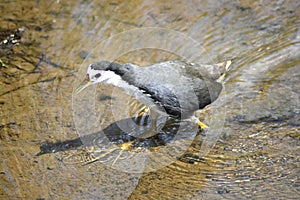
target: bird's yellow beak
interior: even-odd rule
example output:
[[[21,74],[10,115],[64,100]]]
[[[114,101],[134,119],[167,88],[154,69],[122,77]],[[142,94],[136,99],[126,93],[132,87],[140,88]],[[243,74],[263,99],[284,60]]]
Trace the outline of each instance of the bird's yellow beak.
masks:
[[[87,76],[80,84],[75,90],[75,93],[78,94],[83,90],[92,84],[92,82],[90,80],[88,74]]]

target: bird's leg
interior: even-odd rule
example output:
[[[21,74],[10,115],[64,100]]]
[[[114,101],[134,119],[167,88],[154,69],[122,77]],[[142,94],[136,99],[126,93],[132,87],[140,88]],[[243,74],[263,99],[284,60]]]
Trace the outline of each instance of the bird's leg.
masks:
[[[150,108],[147,106],[143,105],[139,103],[135,100],[133,100],[129,102],[129,108],[130,106],[129,115],[132,117],[137,118],[135,119],[141,118],[148,114]]]
[[[147,115],[150,110],[151,109],[147,106],[143,106],[142,108],[137,111],[138,118],[139,117],[141,117],[145,115],[146,113]]]
[[[146,116],[149,115],[149,110],[150,110],[148,106],[143,105],[139,104],[135,101],[133,101],[130,103],[130,107],[129,116],[132,117],[133,117],[134,121],[138,124],[143,125],[144,121],[146,120]]]
[[[145,125],[145,123],[146,123],[149,116],[150,108],[147,106],[143,106],[143,107],[139,109],[136,113],[134,118],[136,123],[140,125]]]
[[[160,114],[158,112],[154,111],[152,111],[152,113],[150,109],[151,122],[152,130],[155,132],[153,133],[154,135],[156,134],[164,127],[160,124],[158,124],[158,122]]]

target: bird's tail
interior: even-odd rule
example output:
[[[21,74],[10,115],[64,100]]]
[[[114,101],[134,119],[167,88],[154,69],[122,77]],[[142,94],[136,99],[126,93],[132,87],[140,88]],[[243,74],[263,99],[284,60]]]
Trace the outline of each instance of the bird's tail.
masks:
[[[230,67],[232,62],[233,61],[229,60],[221,63],[216,64],[219,68],[220,66],[219,70],[220,68],[220,73],[221,73],[219,78],[216,81],[221,83],[224,82],[225,77],[227,73],[230,69]]]

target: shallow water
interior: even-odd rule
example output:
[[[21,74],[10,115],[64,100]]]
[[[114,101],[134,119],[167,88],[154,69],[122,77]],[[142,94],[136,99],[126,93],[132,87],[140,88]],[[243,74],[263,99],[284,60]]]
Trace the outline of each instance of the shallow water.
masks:
[[[1,46],[0,55],[1,62],[0,73],[0,158],[0,199],[266,199],[297,199],[300,192],[299,178],[300,86],[300,40],[299,1],[254,1],[250,0],[232,1],[159,1],[65,1],[52,1],[4,1],[0,3],[1,16],[0,39],[4,40],[18,28],[25,27],[20,44],[11,48]],[[161,61],[180,59],[209,64],[232,60],[231,70],[226,79],[225,87],[218,100],[197,114],[210,127],[207,132],[198,134],[180,124],[169,126],[153,139],[135,142],[132,149],[122,150],[119,146],[125,141],[131,141],[131,135],[123,135],[131,121],[121,112],[131,100],[115,88],[95,85],[78,95],[73,95],[73,89],[83,80],[88,63],[104,59],[123,63],[130,62],[142,66]]]

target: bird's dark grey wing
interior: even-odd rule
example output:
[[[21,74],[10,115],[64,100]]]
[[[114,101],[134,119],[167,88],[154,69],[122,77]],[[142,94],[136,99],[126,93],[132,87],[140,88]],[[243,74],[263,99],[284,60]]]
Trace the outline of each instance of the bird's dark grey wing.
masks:
[[[184,67],[175,67],[169,64],[161,63],[146,67],[139,67],[131,71],[131,73],[126,73],[122,78],[130,84],[135,86],[142,90],[144,94],[152,98],[154,102],[167,111],[167,113],[176,116],[189,115],[200,108],[202,108],[214,101],[218,96],[222,88],[222,85],[209,78],[192,78],[185,73],[184,72]]]
[[[180,74],[188,76],[188,77],[199,78],[203,77],[204,78],[208,78],[213,80],[217,80],[224,74],[228,71],[231,64],[231,61],[222,62],[222,63],[208,65],[206,64],[191,63],[187,62],[174,60],[175,61],[169,61],[156,64],[154,65],[161,66],[167,65],[173,68],[173,70],[177,70]]]
[[[122,79],[138,88],[142,91],[144,95],[146,95],[153,100],[154,103],[162,109],[160,110],[166,110],[167,113],[173,115],[178,115],[180,112],[180,102],[181,98],[179,96],[183,93],[178,94],[178,79],[180,75],[175,71],[173,71],[173,68],[167,65],[159,66],[157,64],[147,67],[140,67],[132,68],[132,70],[122,76]]]
[[[153,102],[158,105],[161,109],[166,111],[169,114],[175,116],[180,116],[182,111],[181,109],[180,100],[173,91],[169,88],[163,85],[154,83],[150,83],[143,86],[141,88],[144,92],[144,94],[149,95],[150,98],[153,99]]]
[[[189,75],[189,76],[198,77],[208,78],[214,80],[215,80],[218,82],[222,82],[221,77],[226,74],[227,70],[228,71],[231,64],[231,61],[227,61],[221,63],[209,65],[201,64],[194,63],[196,64],[186,63],[186,69],[185,73]]]
[[[220,63],[209,65],[203,64],[191,63],[180,61],[169,61],[164,63],[166,63],[183,76],[185,76],[192,79],[191,84],[193,85],[194,91],[199,100],[199,109],[203,108],[207,105],[215,101],[218,97],[223,87],[223,80],[226,73],[230,68],[231,62],[230,60]]]
[[[193,85],[194,91],[197,97],[198,97],[199,109],[201,109],[213,102],[217,99],[219,95],[222,90],[223,86],[222,84],[215,81],[211,79],[205,78],[199,79],[201,78],[197,78],[192,81],[193,83]]]

